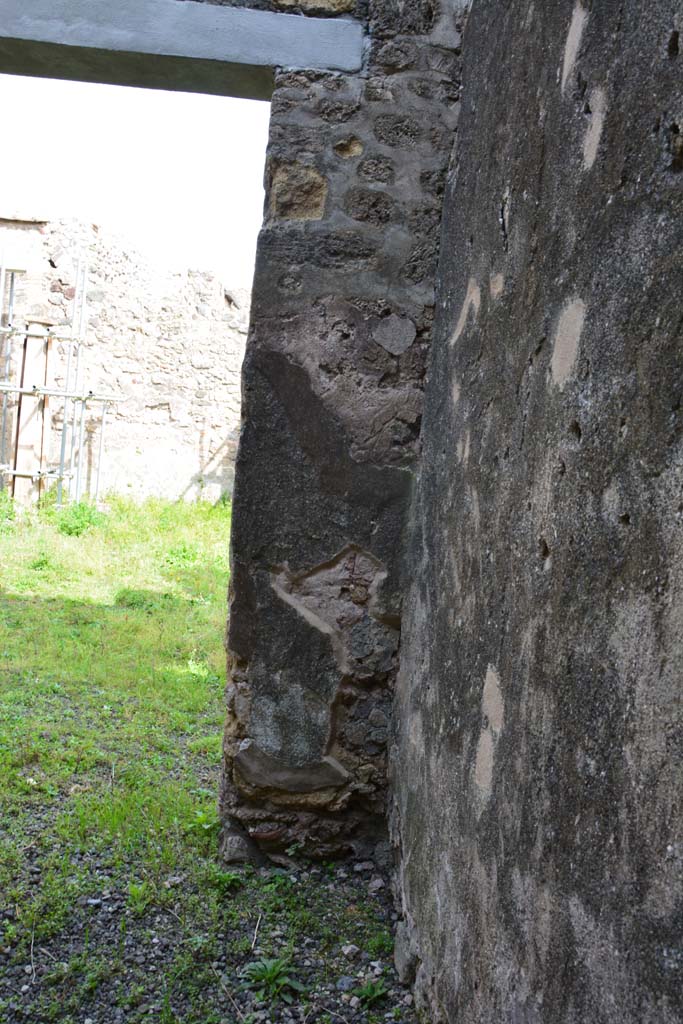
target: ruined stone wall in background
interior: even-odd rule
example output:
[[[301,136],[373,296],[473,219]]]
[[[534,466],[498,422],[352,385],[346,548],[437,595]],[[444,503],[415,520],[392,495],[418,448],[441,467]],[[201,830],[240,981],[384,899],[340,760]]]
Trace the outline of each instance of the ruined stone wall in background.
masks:
[[[109,231],[76,222],[37,223],[0,220],[0,245],[9,260],[13,251],[30,271],[18,279],[16,317],[41,316],[58,325],[71,320],[77,261],[83,258],[89,266],[81,381],[89,390],[121,396],[125,400],[109,411],[106,430],[101,490],[141,498],[151,495],[189,499],[201,497],[214,501],[232,490],[240,415],[240,374],[250,310],[247,292],[229,292],[213,274],[196,271],[173,272],[156,266]],[[101,406],[92,404],[86,420],[86,482],[93,487],[97,467]],[[52,429],[48,469],[58,468],[63,403],[51,400]],[[66,363],[66,347],[58,343],[53,346],[49,374],[52,385],[63,388]]]
[[[475,0],[465,35],[462,104],[455,164],[447,186],[435,330],[422,436],[424,449],[413,514],[392,759],[393,835],[400,852],[399,885],[404,914],[397,957],[405,978],[416,972],[418,1000],[434,1022],[542,1024],[672,1024],[682,1018],[682,992],[681,680],[683,676],[683,344],[681,310],[683,271],[683,17],[678,0],[593,3]]]
[[[250,334],[244,366],[244,424],[238,456],[232,548],[232,597],[228,641],[230,669],[222,810],[226,821],[239,822],[262,847],[282,849],[296,843],[320,856],[381,839],[385,830],[387,741],[401,628],[403,529],[418,457],[424,381],[431,334],[443,184],[457,122],[460,72],[458,4],[374,4],[368,11],[368,65],[361,76],[281,71],[276,77],[266,171],[267,209],[258,249]],[[244,838],[227,831],[224,844],[225,857],[244,856]]]

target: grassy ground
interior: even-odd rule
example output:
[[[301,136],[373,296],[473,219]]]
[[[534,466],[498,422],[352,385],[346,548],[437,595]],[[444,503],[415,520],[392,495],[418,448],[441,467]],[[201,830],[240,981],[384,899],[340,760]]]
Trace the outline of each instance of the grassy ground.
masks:
[[[369,898],[365,872],[331,866],[287,872],[227,871],[214,860],[218,825],[215,805],[223,712],[224,632],[230,507],[149,502],[141,506],[112,499],[103,515],[87,507],[49,509],[18,520],[0,494],[0,1020],[4,1022],[222,1024],[289,1019],[306,1021],[412,1019],[387,965],[391,950],[390,911],[385,890]],[[273,960],[270,968],[257,965],[263,957]]]

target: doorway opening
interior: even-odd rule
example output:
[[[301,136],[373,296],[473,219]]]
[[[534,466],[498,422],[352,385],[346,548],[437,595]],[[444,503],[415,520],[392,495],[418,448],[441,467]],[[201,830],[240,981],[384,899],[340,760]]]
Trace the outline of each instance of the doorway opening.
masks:
[[[233,472],[240,422],[240,370],[248,326],[251,279],[263,203],[262,185],[269,103],[63,81],[0,77],[3,130],[12,154],[0,171],[0,1019],[12,1021],[99,1019],[105,1005],[115,1007],[113,1020],[168,1019],[178,999],[166,974],[175,971],[182,980],[186,1012],[205,1020],[206,1000],[189,985],[184,963],[202,931],[204,911],[218,914],[233,880],[215,866],[218,786],[224,718],[224,648]],[[27,957],[32,969],[16,985],[14,967]]]

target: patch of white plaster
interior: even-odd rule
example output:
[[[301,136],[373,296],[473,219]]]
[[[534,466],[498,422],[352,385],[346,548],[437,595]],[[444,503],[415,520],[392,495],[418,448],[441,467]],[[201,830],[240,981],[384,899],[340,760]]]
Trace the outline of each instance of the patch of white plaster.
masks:
[[[615,481],[611,481],[609,485],[603,492],[601,500],[601,504],[603,513],[608,520],[614,522],[617,520],[620,508],[619,492]]]
[[[583,165],[585,170],[590,170],[595,162],[604,125],[607,108],[607,99],[605,91],[602,87],[598,87],[591,91],[588,102],[591,112],[591,119],[584,139],[583,150]]]
[[[422,722],[422,717],[420,713],[412,713],[409,718],[408,723],[408,739],[413,749],[420,752],[424,752],[424,742]]]
[[[495,302],[503,293],[505,285],[505,280],[503,274],[499,273],[491,274],[489,284],[491,297]]]
[[[466,466],[469,460],[470,442],[470,433],[468,429],[459,440],[456,449],[456,451],[459,461]]]
[[[504,703],[501,688],[499,675],[494,666],[489,665],[487,671],[484,687],[482,703],[482,710],[487,719],[494,734],[498,737],[504,725]]]
[[[490,664],[487,670],[481,703],[482,727],[477,747],[475,762],[474,780],[481,796],[486,800],[491,796],[492,788],[495,748],[504,724],[504,704],[499,675],[495,667]]]
[[[565,46],[561,83],[561,91],[564,96],[567,81],[573,70],[581,43],[582,37],[588,17],[588,12],[578,1],[574,8]]]
[[[456,405],[458,404],[460,397],[460,387],[458,382],[454,380],[452,386],[452,396],[453,404]]]
[[[475,321],[478,316],[481,303],[481,292],[480,287],[475,278],[470,278],[465,298],[454,333],[450,340],[451,345],[455,344],[460,337],[464,330],[469,316],[470,310],[474,309],[474,315]]]
[[[467,497],[475,537],[479,537],[481,530],[481,510],[478,492],[475,487],[471,486],[468,490]],[[467,446],[464,455],[465,462],[469,461],[470,436],[468,431],[467,438]],[[478,544],[479,558],[481,565],[481,545]]]
[[[567,301],[560,315],[555,332],[551,365],[552,380],[558,387],[562,388],[573,371],[578,352],[580,339],[585,319],[586,307],[582,299],[577,296]]]
[[[475,765],[475,782],[479,790],[487,800],[491,796],[492,784],[494,753],[494,742],[490,730],[486,729],[481,733],[477,747]]]

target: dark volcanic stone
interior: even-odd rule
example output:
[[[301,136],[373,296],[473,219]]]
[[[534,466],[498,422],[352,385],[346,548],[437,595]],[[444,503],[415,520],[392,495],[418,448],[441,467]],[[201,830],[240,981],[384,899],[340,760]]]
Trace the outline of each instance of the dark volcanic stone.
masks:
[[[349,190],[344,198],[344,209],[352,218],[378,226],[388,223],[395,216],[395,203],[386,193],[359,187]]]
[[[414,118],[398,114],[383,114],[376,118],[374,124],[374,132],[377,139],[390,146],[397,147],[412,147],[421,136],[421,126]]]

